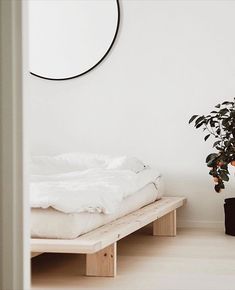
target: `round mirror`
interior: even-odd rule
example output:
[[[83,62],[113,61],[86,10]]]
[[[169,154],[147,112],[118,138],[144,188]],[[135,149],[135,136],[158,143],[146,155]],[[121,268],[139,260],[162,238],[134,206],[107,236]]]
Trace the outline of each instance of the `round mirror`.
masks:
[[[74,78],[82,75],[88,72],[97,66],[105,57],[109,52],[112,47],[118,32],[120,16],[119,1],[117,0],[29,0],[29,60],[30,72],[34,75],[43,78],[53,80],[64,80]]]

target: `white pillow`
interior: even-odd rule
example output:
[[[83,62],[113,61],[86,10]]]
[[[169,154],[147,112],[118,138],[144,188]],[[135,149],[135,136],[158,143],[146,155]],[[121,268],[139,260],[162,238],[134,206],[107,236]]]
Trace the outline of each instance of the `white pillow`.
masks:
[[[94,168],[98,168],[118,170],[131,170],[137,173],[143,170],[146,166],[139,160],[137,158],[124,156],[115,158],[105,155],[101,155],[89,153],[68,153],[55,156],[33,156],[31,162],[31,174],[38,175],[44,175],[57,174],[75,171],[80,171]]]
[[[137,173],[145,169],[146,167],[143,162],[134,157],[133,157],[121,156],[123,157],[115,158],[110,161],[109,166],[108,164],[107,169],[129,170],[133,171]]]
[[[80,171],[92,168],[105,168],[108,163],[108,157],[100,155],[87,153],[68,153],[55,156],[33,156],[31,160],[31,174],[41,174],[45,175],[62,173],[74,171]]]

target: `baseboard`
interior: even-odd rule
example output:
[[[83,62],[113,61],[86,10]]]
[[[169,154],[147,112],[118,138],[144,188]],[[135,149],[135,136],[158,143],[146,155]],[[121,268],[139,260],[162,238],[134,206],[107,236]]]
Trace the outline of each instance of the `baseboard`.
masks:
[[[224,229],[224,222],[222,221],[204,221],[186,220],[178,220],[177,223],[177,227],[182,228],[207,228],[220,229]]]

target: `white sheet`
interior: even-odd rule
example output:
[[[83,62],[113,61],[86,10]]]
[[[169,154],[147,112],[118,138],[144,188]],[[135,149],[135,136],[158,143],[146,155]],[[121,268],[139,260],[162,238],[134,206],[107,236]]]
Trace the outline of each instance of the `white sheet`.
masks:
[[[65,213],[96,212],[108,214],[115,213],[124,199],[141,189],[146,185],[152,183],[158,183],[160,175],[157,171],[145,166],[142,162],[135,158],[121,157],[116,158],[100,157],[77,154],[69,154],[53,157],[36,157],[33,162],[34,167],[30,187],[30,204],[32,208],[46,208],[51,207]]]
[[[52,208],[44,209],[36,208],[31,210],[31,236],[37,238],[49,238],[68,239],[72,239],[103,225],[112,221],[118,218],[136,210],[148,204],[153,202],[161,197],[163,193],[163,188],[162,181],[159,181],[157,187],[153,184],[148,185],[134,194],[129,196],[122,201],[119,209],[116,213],[112,214],[86,213],[88,212],[70,214],[66,214],[56,210]]]

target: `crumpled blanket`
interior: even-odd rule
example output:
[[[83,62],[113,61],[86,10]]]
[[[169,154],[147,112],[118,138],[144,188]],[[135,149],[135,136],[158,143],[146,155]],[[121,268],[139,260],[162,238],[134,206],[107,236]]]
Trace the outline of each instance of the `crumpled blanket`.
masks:
[[[53,207],[57,210],[67,213],[90,212],[97,212],[106,214],[110,214],[117,211],[123,199],[133,194],[145,186],[150,183],[158,183],[160,175],[157,171],[144,164],[136,158],[123,156],[114,158],[94,154],[74,153],[70,153],[52,157],[50,156],[37,156],[32,158],[31,168],[30,195],[30,205],[34,208],[38,207],[43,208]]]

